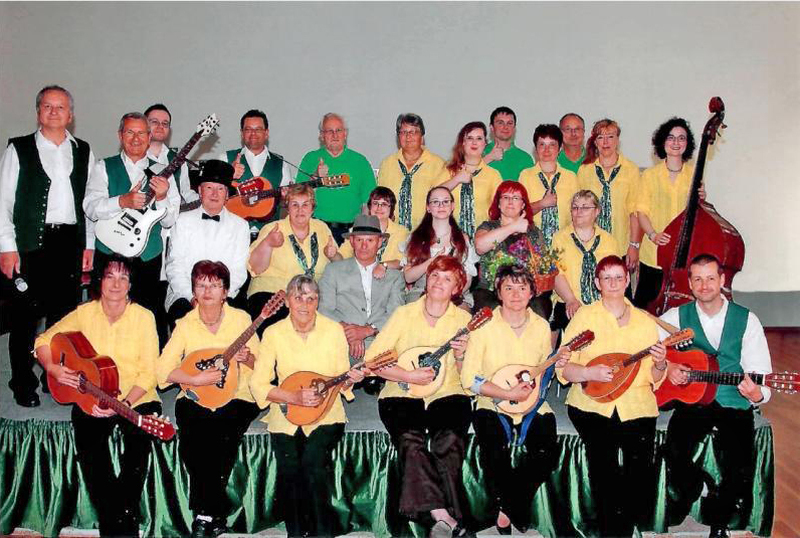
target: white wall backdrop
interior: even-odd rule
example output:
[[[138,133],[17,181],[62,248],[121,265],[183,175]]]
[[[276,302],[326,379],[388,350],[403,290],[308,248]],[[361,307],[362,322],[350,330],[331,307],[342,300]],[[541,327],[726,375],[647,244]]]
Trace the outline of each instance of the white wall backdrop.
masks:
[[[58,83],[70,89],[76,100],[75,134],[90,142],[98,158],[117,151],[116,127],[120,115],[162,101],[173,111],[173,145],[182,145],[202,118],[215,111],[223,122],[217,136],[201,143],[193,157],[209,157],[239,144],[238,119],[249,108],[262,108],[270,118],[270,147],[296,164],[317,142],[317,122],[326,111],[344,114],[350,129],[349,146],[365,154],[375,166],[395,148],[394,121],[399,112],[415,111],[425,119],[427,131],[426,144],[446,159],[459,128],[469,120],[484,120],[496,105],[510,105],[518,114],[518,145],[530,151],[532,131],[538,123],[555,122],[567,110],[581,113],[589,124],[606,115],[621,123],[622,152],[643,167],[652,163],[649,139],[657,124],[676,114],[688,118],[699,140],[710,96],[720,95],[726,103],[728,128],[710,155],[705,174],[710,202],[739,229],[748,248],[744,270],[735,278],[734,289],[746,291],[800,290],[800,262],[795,215],[800,202],[798,141],[800,137],[800,6],[795,3],[422,3],[0,3],[0,139],[29,132],[35,127],[33,96],[44,84]]]

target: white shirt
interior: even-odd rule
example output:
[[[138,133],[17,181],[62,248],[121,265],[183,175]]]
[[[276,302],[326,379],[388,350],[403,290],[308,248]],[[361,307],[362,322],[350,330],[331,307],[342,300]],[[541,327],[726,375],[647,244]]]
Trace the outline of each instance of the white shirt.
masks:
[[[93,221],[110,219],[120,215],[123,211],[119,204],[119,196],[110,197],[108,189],[108,177],[104,160],[99,160],[93,168],[88,180],[83,205],[86,216]],[[161,227],[170,228],[175,222],[178,214],[180,202],[180,196],[176,187],[174,179],[171,175],[168,179],[169,186],[167,196],[164,200],[156,201],[156,208],[167,207],[167,213],[160,223]],[[145,176],[143,171],[150,165],[147,156],[135,163],[123,152],[120,153],[126,170],[133,186]]]
[[[57,145],[45,137],[38,129],[35,134],[36,147],[44,170],[51,181],[48,193],[45,220],[46,224],[77,224],[72,187],[70,178],[73,168],[72,144],[78,144],[75,139],[67,130],[65,139],[61,144]],[[16,238],[13,216],[20,169],[19,157],[14,146],[9,144],[0,162],[0,252],[17,251]],[[87,226],[87,248],[92,248],[94,241],[93,227]],[[95,158],[90,149],[87,177],[94,165]]]
[[[763,328],[755,313],[749,312],[746,326],[742,341],[741,364],[743,371],[747,373],[755,373],[768,374],[772,373],[771,357]],[[708,341],[715,349],[719,349],[721,338],[729,303],[723,295],[723,306],[715,316],[709,316],[696,304],[696,308],[701,325]],[[680,322],[679,308],[675,307],[663,314],[660,318],[677,327]],[[761,403],[765,403],[771,398],[771,389],[762,385],[760,388],[764,399]],[[667,332],[659,328],[661,338],[667,337]]]
[[[365,267],[361,265],[361,263],[356,260],[356,264],[360,273],[362,286],[366,301],[366,315],[368,319],[371,314],[371,293],[373,277],[373,271],[378,262],[377,258],[373,263]]]
[[[249,168],[254,177],[260,177],[267,160],[271,155],[266,147],[260,154],[256,155],[246,147],[243,147],[241,152],[246,161]],[[280,184],[281,187],[289,185],[294,183],[289,166],[284,160],[282,166],[282,178]],[[227,153],[223,153],[218,159],[227,162]]]
[[[229,297],[235,297],[247,278],[246,266],[249,254],[250,234],[247,221],[223,208],[220,214],[220,222],[201,218],[204,213],[203,207],[180,214],[171,232],[169,247],[166,257],[166,274],[168,285],[165,306],[167,310],[179,298],[192,299],[191,272],[194,264],[201,260],[222,261],[227,267],[231,274],[229,293]]]
[[[188,166],[184,161],[180,168],[180,179],[178,187],[180,196],[182,197],[183,202],[190,202],[199,199],[199,195],[191,188]],[[157,157],[148,147],[147,156],[148,158],[162,165],[167,166],[169,163],[167,156],[169,149],[166,144],[162,144],[162,149]]]

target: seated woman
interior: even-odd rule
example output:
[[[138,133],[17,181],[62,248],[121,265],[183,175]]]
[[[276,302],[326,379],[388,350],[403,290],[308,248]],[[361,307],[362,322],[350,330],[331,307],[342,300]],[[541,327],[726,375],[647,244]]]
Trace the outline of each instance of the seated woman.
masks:
[[[535,245],[544,246],[542,234],[533,222],[533,214],[525,186],[515,181],[504,181],[496,190],[489,212],[489,219],[481,224],[475,234],[475,250],[481,257],[481,271],[475,294],[475,310],[485,306],[496,307],[499,303],[493,287],[494,283],[488,280],[493,277],[487,275],[484,269],[487,261],[492,259],[499,253],[505,253],[515,257],[514,251],[519,245],[519,241],[523,242],[525,251],[531,253]],[[546,320],[550,318],[551,304],[549,296],[534,297],[531,300],[531,309]]]
[[[297,275],[291,279],[286,289],[289,316],[268,328],[264,334],[255,371],[250,381],[251,390],[261,408],[269,407],[269,412],[263,421],[267,423],[277,464],[277,498],[281,503],[288,536],[317,536],[326,537],[341,534],[341,529],[334,528],[328,485],[332,468],[332,452],[343,436],[346,417],[341,399],[337,397],[327,414],[313,424],[299,427],[289,422],[284,413],[285,404],[314,407],[323,401],[315,389],[288,391],[280,388],[280,384],[288,377],[298,371],[310,371],[327,376],[336,376],[350,369],[347,341],[339,323],[317,313],[319,290],[317,283],[308,275]],[[365,374],[358,370],[351,370],[342,394],[349,400],[353,399],[352,384],[363,379]]]
[[[474,234],[476,226],[487,218],[488,210],[495,192],[502,181],[500,173],[485,163],[483,153],[486,146],[487,129],[484,122],[468,122],[459,132],[450,160],[435,183],[452,191],[454,195],[454,206],[460,228],[471,238]]]
[[[149,310],[129,300],[132,278],[130,261],[125,257],[112,256],[103,258],[102,265],[97,268],[101,277],[98,290],[94,290],[95,300],[82,304],[39,336],[35,342],[35,354],[48,375],[60,383],[78,389],[79,380],[76,372],[54,361],[49,344],[57,333],[79,331],[85,336],[98,354],[111,357],[117,368],[121,401],[141,414],[161,414],[162,406],[156,391],[155,362],[158,356],[158,340],[154,316]],[[91,417],[74,404],[72,414],[77,457],[90,498],[96,510],[101,536],[138,535],[139,508],[151,447],[152,436],[118,416],[112,409],[102,409],[94,405]],[[120,471],[117,477],[108,444],[114,426],[119,426],[124,442],[124,452],[119,460]]]
[[[600,291],[600,300],[579,309],[565,330],[564,339],[571,339],[585,330],[593,330],[595,337],[591,344],[572,355],[571,360],[557,374],[561,383],[572,382],[566,401],[569,417],[585,445],[590,486],[601,536],[631,536],[635,525],[642,531],[655,504],[652,495],[656,490],[654,456],[656,419],[659,413],[654,391],[662,383],[667,366],[665,347],[659,342],[658,327],[648,314],[633,307],[624,295],[630,280],[625,262],[617,255],[604,257],[597,265],[594,283]],[[588,381],[608,382],[613,379],[612,368],[602,365],[586,366],[592,359],[608,353],[636,353],[649,347],[650,355],[642,360],[638,371],[629,388],[614,401],[599,402],[584,394],[581,383]],[[618,458],[621,450],[622,464]],[[627,496],[619,492],[630,492]]]
[[[461,231],[453,216],[453,193],[444,187],[436,187],[430,190],[426,199],[427,207],[426,214],[419,226],[411,233],[406,244],[399,247],[404,253],[402,261],[404,276],[410,287],[406,294],[406,303],[416,301],[426,290],[426,275],[429,267],[436,257],[442,255],[452,256],[460,261],[467,277],[463,290],[459,290],[459,297],[465,292],[464,302],[471,307],[472,299],[467,293],[472,279],[477,273],[475,265],[478,258],[467,235]]]
[[[467,534],[464,525],[468,509],[461,475],[471,414],[471,397],[460,387],[459,374],[468,336],[454,340],[451,350],[443,357],[440,376],[444,376],[441,387],[429,397],[419,398],[413,396],[401,387],[400,383],[426,385],[436,377],[430,366],[409,371],[397,366],[383,369],[377,373],[388,381],[379,398],[379,414],[398,452],[401,479],[400,512],[410,518],[448,535],[461,536]],[[451,256],[437,256],[427,267],[426,294],[416,301],[398,308],[377,336],[366,355],[369,360],[384,351],[394,349],[400,353],[417,346],[442,346],[470,321],[470,316],[452,303],[465,287],[467,276],[459,260]],[[430,439],[431,449],[426,448]]]
[[[190,477],[189,507],[195,516],[192,526],[192,537],[215,536],[227,531],[226,518],[232,507],[226,492],[228,480],[237,456],[238,448],[244,434],[259,412],[248,387],[255,359],[251,352],[258,348],[258,338],[254,335],[236,354],[229,368],[238,368],[238,385],[232,399],[220,408],[212,409],[194,401],[181,391],[175,403],[175,415],[180,434],[179,454]],[[192,376],[180,369],[182,359],[195,351],[228,347],[252,324],[249,315],[244,311],[231,307],[226,301],[230,284],[230,273],[223,263],[204,260],[193,265],[191,277],[195,308],[178,321],[174,330],[158,361],[156,371],[160,387],[164,389],[175,383],[193,386],[209,386],[222,380],[222,372],[215,366]]]
[[[519,529],[527,529],[530,524],[530,513],[533,496],[555,467],[558,453],[555,416],[546,401],[536,412],[523,417],[511,415],[497,408],[493,400],[523,401],[531,395],[532,388],[529,383],[521,383],[512,388],[498,386],[490,380],[494,373],[506,365],[524,365],[535,366],[545,361],[552,351],[548,324],[528,307],[535,290],[534,278],[526,269],[508,264],[498,270],[494,287],[501,304],[494,312],[492,319],[472,334],[461,372],[462,387],[478,395],[477,408],[473,416],[473,424],[480,449],[479,455],[488,494],[489,511],[496,515],[497,533],[511,534],[511,522]],[[516,470],[511,469],[511,448],[515,429],[517,433],[517,444],[525,444],[527,451],[523,455]],[[562,348],[556,368],[564,367],[570,355],[568,348]],[[514,479],[514,475],[525,477],[524,483]]]
[[[251,244],[248,268],[252,278],[248,290],[248,310],[254,320],[266,302],[279,290],[284,289],[291,278],[298,273],[305,274],[318,281],[329,261],[342,259],[330,228],[322,221],[312,218],[312,214],[316,206],[314,188],[302,183],[287,186],[284,203],[288,210],[288,217],[263,227],[255,241]],[[260,327],[258,333],[260,337],[266,327],[286,317],[288,313],[287,308],[283,308]]]
[[[378,216],[382,232],[390,234],[388,238],[384,238],[378,252],[378,264],[373,271],[373,275],[377,278],[382,278],[385,274],[387,269],[401,269],[402,254],[400,247],[407,239],[409,232],[402,226],[395,222],[395,216],[396,198],[393,192],[388,188],[379,186],[374,189],[370,195],[368,201],[369,215]],[[343,260],[354,256],[353,248],[349,241],[344,241],[339,250]]]

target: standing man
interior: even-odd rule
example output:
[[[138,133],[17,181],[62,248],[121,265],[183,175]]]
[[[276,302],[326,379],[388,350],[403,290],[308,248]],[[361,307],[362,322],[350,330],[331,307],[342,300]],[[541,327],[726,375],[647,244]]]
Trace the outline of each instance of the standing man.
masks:
[[[560,119],[559,126],[563,136],[563,145],[558,157],[558,164],[562,167],[576,174],[586,156],[585,146],[584,145],[585,123],[582,117],[575,113],[567,113]]]
[[[63,86],[51,85],[40,90],[35,101],[38,128],[35,133],[11,139],[0,163],[0,270],[12,283],[11,306],[13,312],[9,342],[11,377],[8,384],[18,405],[36,408],[40,403],[36,390],[38,382],[33,372],[34,359],[32,353],[38,320],[44,316],[48,328],[77,306],[80,272],[91,270],[93,258],[93,232],[87,228],[81,204],[94,157],[88,144],[72,135],[66,128],[73,120],[73,97]],[[47,387],[43,376],[43,391]]]
[[[503,180],[517,180],[521,171],[534,165],[531,155],[516,146],[514,142],[516,131],[516,113],[508,107],[502,106],[495,109],[490,116],[490,126],[493,142],[486,147],[484,154],[484,161],[499,172]]]
[[[163,288],[160,284],[163,244],[161,228],[170,228],[175,222],[179,210],[180,198],[174,179],[154,176],[148,182],[144,170],[155,163],[146,157],[151,139],[150,127],[145,116],[138,112],[130,112],[121,117],[118,134],[122,149],[120,153],[98,161],[93,169],[87,185],[83,206],[88,218],[94,221],[118,218],[125,209],[140,210],[145,206],[146,196],[140,189],[143,183],[155,193],[156,208],[166,208],[166,216],[153,226],[143,252],[131,261],[136,276],[137,286],[131,289],[130,298],[154,313],[161,347],[166,343],[166,314],[164,310]],[[109,257],[113,252],[98,239],[96,243],[99,258]],[[100,274],[95,273],[95,278],[103,278]]]
[[[313,216],[327,223],[338,245],[342,242],[344,233],[349,230],[356,215],[360,213],[362,204],[366,203],[376,184],[374,172],[370,163],[363,155],[352,150],[347,147],[348,130],[342,117],[334,113],[326,113],[319,124],[319,138],[322,148],[307,152],[300,164],[300,170],[324,177],[331,175],[348,174],[350,179],[349,185],[341,188],[329,188],[321,189],[316,193],[317,205]],[[298,181],[308,181],[301,171],[297,177]]]
[[[158,103],[147,108],[144,113],[151,130],[151,140],[147,155],[149,159],[166,167],[177,155],[177,151],[167,146],[171,133],[171,114],[165,105]],[[191,189],[187,166],[184,162],[174,176],[183,203],[196,200],[198,196],[196,192]]]
[[[698,446],[712,429],[717,429],[714,446],[718,448],[719,484],[707,483],[709,493],[704,502],[703,511],[710,523],[710,538],[729,537],[727,530],[738,514],[749,513],[754,465],[754,408],[770,400],[770,388],[756,385],[747,373],[768,374],[772,372],[771,358],[763,328],[757,316],[744,307],[729,301],[720,293],[726,281],[718,260],[710,254],[701,254],[692,260],[689,267],[689,283],[695,301],[667,311],[661,318],[673,325],[694,330],[693,348],[716,356],[720,372],[745,373],[739,386],[718,385],[715,399],[708,405],[678,405],[670,419],[667,432],[667,514],[671,524],[677,525],[686,517],[692,505],[701,494],[705,476],[698,462],[692,460]],[[672,384],[681,385],[688,383],[687,366],[669,362],[667,375]]]
[[[267,149],[269,138],[269,123],[266,115],[262,110],[252,109],[244,114],[240,120],[242,147],[226,151],[218,159],[233,165],[234,169],[233,179],[240,182],[257,177],[264,178],[269,184],[266,188],[273,189],[289,185],[294,183],[288,165],[284,160],[282,156]],[[251,239],[255,239],[260,229],[267,223],[279,219],[280,200],[276,200],[272,214],[260,219],[247,219],[250,226]]]

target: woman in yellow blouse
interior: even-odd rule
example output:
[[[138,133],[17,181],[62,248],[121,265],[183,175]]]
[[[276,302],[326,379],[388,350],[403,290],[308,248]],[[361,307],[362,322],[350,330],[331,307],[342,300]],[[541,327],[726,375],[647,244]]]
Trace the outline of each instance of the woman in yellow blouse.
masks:
[[[431,396],[419,399],[407,392],[407,384],[426,385],[435,378],[434,369],[427,367],[408,371],[398,366],[381,370],[378,375],[388,380],[379,397],[379,414],[398,452],[401,480],[399,507],[401,513],[418,522],[432,526],[437,535],[465,536],[467,532],[463,525],[468,508],[461,476],[471,412],[470,398],[461,386],[459,375],[468,337],[464,336],[452,342],[452,349],[442,359],[440,375],[444,376],[442,386]],[[394,349],[401,354],[410,348],[422,346],[441,346],[469,323],[470,316],[451,302],[463,289],[467,277],[459,260],[451,256],[439,256],[428,266],[426,294],[415,302],[399,307],[376,337],[366,354],[368,360],[384,351]],[[430,439],[431,450],[426,449]]]
[[[535,366],[545,361],[552,351],[548,323],[527,306],[534,295],[535,285],[532,275],[526,270],[517,266],[504,266],[498,270],[495,280],[495,289],[501,304],[490,321],[472,334],[461,372],[462,387],[478,395],[477,408],[473,416],[473,423],[480,449],[479,453],[490,504],[489,511],[496,515],[497,534],[511,534],[511,523],[524,532],[530,525],[531,502],[537,490],[554,468],[557,460],[556,422],[554,414],[546,402],[536,412],[523,417],[510,415],[496,407],[492,400],[524,401],[532,393],[530,383],[521,383],[511,389],[494,384],[490,379],[503,366],[514,364]],[[517,432],[517,444],[526,446],[527,450],[516,470],[511,469],[511,447],[514,441],[514,431]],[[562,348],[556,368],[562,368],[569,358],[569,349]],[[514,475],[525,477],[524,483],[514,479]]]
[[[471,239],[474,235],[477,225],[488,218],[488,211],[496,189],[502,181],[500,173],[487,165],[483,159],[483,152],[486,146],[487,130],[483,122],[469,122],[460,130],[453,148],[451,160],[447,164],[437,183],[453,192],[455,203],[454,209],[459,226]]]
[[[595,123],[586,145],[586,157],[577,174],[580,188],[592,190],[600,199],[598,225],[614,237],[618,246],[617,256],[625,256],[629,271],[634,271],[638,268],[640,228],[635,208],[638,195],[640,174],[638,166],[623,156],[619,151],[620,128],[614,120],[602,119]]]
[[[158,340],[153,313],[128,299],[131,286],[131,264],[127,258],[111,256],[97,269],[102,276],[98,299],[81,305],[40,335],[35,342],[35,354],[49,376],[63,384],[77,389],[79,382],[77,373],[53,360],[50,344],[57,332],[81,331],[99,355],[109,356],[117,366],[121,401],[142,414],[161,414],[162,406],[156,391],[155,361],[158,355]],[[94,406],[91,417],[74,404],[72,414],[77,456],[90,498],[97,514],[101,536],[138,536],[139,505],[147,469],[152,437],[125,420],[119,418],[113,410]],[[120,461],[120,474],[116,474],[108,446],[108,440],[117,424],[123,434],[125,449]]]
[[[596,506],[600,536],[631,536],[635,524],[642,530],[654,501],[652,495],[656,490],[654,456],[656,419],[659,412],[653,392],[663,380],[666,367],[666,349],[658,340],[658,327],[646,313],[635,308],[624,296],[630,278],[624,261],[617,256],[607,256],[597,264],[595,282],[601,294],[600,300],[579,309],[565,331],[564,338],[568,340],[585,330],[594,331],[595,339],[591,344],[575,354],[558,374],[560,381],[573,383],[567,397],[568,415],[584,443],[593,502]],[[636,353],[649,347],[650,355],[642,360],[639,370],[630,387],[616,400],[601,403],[590,398],[582,391],[581,383],[587,381],[609,381],[614,377],[609,366],[586,366],[592,359],[607,353]],[[622,466],[618,461],[622,451]]]
[[[277,463],[277,498],[282,504],[288,536],[317,536],[324,537],[342,534],[341,530],[334,528],[328,489],[332,467],[332,451],[343,436],[346,417],[341,399],[337,398],[326,415],[314,424],[300,427],[289,422],[284,413],[285,403],[314,407],[323,401],[315,389],[288,391],[280,388],[280,384],[288,377],[298,371],[309,371],[328,376],[335,376],[347,371],[350,366],[347,341],[341,327],[337,322],[318,314],[319,290],[317,283],[308,275],[295,275],[286,288],[289,316],[268,328],[264,334],[255,371],[250,381],[250,387],[257,403],[262,408],[270,407],[263,421],[267,423]],[[345,398],[352,400],[352,384],[363,379],[365,374],[358,370],[351,370],[343,392]]]
[[[179,453],[190,478],[189,506],[195,516],[192,526],[192,536],[217,536],[227,530],[226,518],[232,507],[226,493],[227,483],[237,455],[239,445],[250,424],[260,413],[247,386],[256,360],[250,351],[258,349],[258,338],[254,336],[234,355],[235,362],[229,368],[239,368],[238,387],[232,400],[223,406],[213,410],[202,406],[181,392],[176,400],[175,414],[180,436]],[[179,320],[158,361],[156,371],[160,387],[164,389],[175,383],[197,386],[211,385],[221,380],[222,372],[214,367],[192,376],[178,368],[184,357],[197,350],[229,347],[250,325],[250,317],[245,311],[234,308],[226,303],[230,282],[230,272],[223,263],[204,260],[194,264],[191,276],[195,308]]]
[[[639,281],[633,302],[637,307],[645,308],[659,294],[663,273],[657,262],[657,246],[668,244],[672,238],[663,230],[685,209],[693,178],[693,167],[687,163],[692,157],[695,146],[694,136],[686,120],[679,118],[672,118],[659,126],[652,136],[652,143],[655,154],[663,161],[644,171],[641,177],[641,186],[636,207],[640,225],[647,238],[642,238]],[[701,189],[701,199],[706,194]]]
[[[250,247],[250,256],[248,262],[248,270],[252,278],[248,290],[248,310],[254,320],[266,303],[278,290],[284,289],[294,275],[302,273],[317,279],[321,276],[328,262],[341,259],[336,242],[328,225],[322,221],[311,217],[316,206],[314,189],[303,183],[287,186],[284,203],[288,210],[288,217],[262,228],[258,236]],[[283,308],[260,327],[258,333],[260,337],[266,327],[286,317],[288,310]]]

